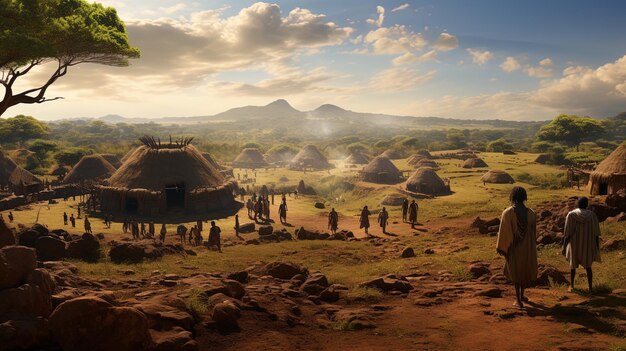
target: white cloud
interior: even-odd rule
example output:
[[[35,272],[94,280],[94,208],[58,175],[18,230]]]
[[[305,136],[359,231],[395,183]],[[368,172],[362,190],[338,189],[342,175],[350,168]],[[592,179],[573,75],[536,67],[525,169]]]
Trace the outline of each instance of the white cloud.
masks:
[[[548,68],[546,68],[542,66],[532,67],[533,66],[529,66],[525,68],[525,72],[531,77],[540,78],[548,78],[552,76],[553,74],[552,70]]]
[[[396,65],[403,65],[415,63],[420,62],[433,61],[437,61],[438,56],[437,51],[433,50],[419,56],[417,56],[409,52],[408,52],[401,56],[395,58],[391,61]]]
[[[459,44],[457,37],[451,34],[444,32],[439,35],[438,39],[433,42],[432,46],[435,50],[440,51],[449,51],[457,48]]]
[[[431,80],[437,72],[433,70],[426,73],[421,73],[416,70],[405,68],[396,67],[384,70],[376,74],[370,81],[369,86],[370,86],[378,91],[390,92],[394,92],[410,90]]]
[[[395,25],[389,28],[383,27],[369,32],[365,37],[365,43],[371,45],[372,51],[375,54],[404,54],[408,52],[420,51],[428,44],[421,34],[410,31],[404,26],[399,25]]]
[[[520,69],[521,65],[517,59],[513,57],[509,56],[505,60],[500,66],[501,69],[506,72],[512,72]]]
[[[553,62],[551,58],[545,58],[538,62],[542,66],[549,66],[553,64]]]
[[[481,65],[483,65],[487,62],[493,58],[493,54],[489,51],[482,51],[478,49],[468,48],[467,51],[471,56],[474,63]]]
[[[159,7],[159,11],[166,14],[170,15],[178,12],[183,10],[187,8],[187,5],[184,3],[177,3],[177,4],[167,7]]]
[[[378,7],[377,5],[377,12],[378,16],[377,19],[367,19],[366,22],[371,25],[374,25],[378,27],[382,27],[385,17],[385,9],[384,7],[379,5]]]
[[[402,11],[407,9],[411,6],[407,3],[405,3],[403,4],[398,6],[392,9],[391,12],[392,12]]]

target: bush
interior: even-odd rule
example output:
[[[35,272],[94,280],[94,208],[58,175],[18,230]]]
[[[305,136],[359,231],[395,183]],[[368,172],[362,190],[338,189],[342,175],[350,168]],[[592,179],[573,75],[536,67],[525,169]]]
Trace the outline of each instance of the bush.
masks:
[[[554,190],[564,188],[568,186],[568,182],[566,172],[554,174],[553,173],[541,174],[536,174],[522,173],[518,175],[516,180],[522,182],[537,186],[543,189],[549,189]]]

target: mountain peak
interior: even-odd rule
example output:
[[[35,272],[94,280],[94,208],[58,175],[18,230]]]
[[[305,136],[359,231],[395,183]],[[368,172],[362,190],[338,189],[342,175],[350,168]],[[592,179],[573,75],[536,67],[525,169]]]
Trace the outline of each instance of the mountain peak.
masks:
[[[284,99],[279,99],[265,106],[268,107],[284,107],[292,109],[294,108]]]
[[[320,106],[314,111],[319,112],[346,112],[346,110],[338,106],[331,104],[324,104]]]

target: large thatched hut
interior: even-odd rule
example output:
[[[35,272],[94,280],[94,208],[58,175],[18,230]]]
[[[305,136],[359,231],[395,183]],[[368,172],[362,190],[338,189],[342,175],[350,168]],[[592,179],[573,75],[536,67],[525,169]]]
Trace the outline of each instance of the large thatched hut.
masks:
[[[18,165],[11,159],[1,152],[0,153],[0,188],[6,188],[17,195],[24,195],[38,192],[43,189],[43,183],[38,178],[28,171]]]
[[[362,165],[368,164],[370,161],[368,157],[364,154],[360,152],[352,152],[344,161],[345,164]]]
[[[307,145],[289,162],[288,168],[295,170],[321,170],[335,168],[327,159],[318,149],[315,145]]]
[[[502,170],[490,170],[482,176],[480,180],[485,183],[506,184],[511,184],[515,182],[512,176],[508,173]]]
[[[139,147],[110,178],[107,185],[99,187],[100,205],[103,212],[156,217],[165,215],[171,210],[181,210],[186,214],[190,213],[203,214],[230,211],[238,207],[232,192],[238,187],[234,179],[226,178],[206,160],[198,150],[187,142],[163,144],[145,142],[146,145]]]
[[[72,184],[89,182],[93,182],[95,183],[100,182],[110,177],[117,170],[109,162],[100,155],[95,154],[93,155],[89,155],[82,157],[80,161],[70,170],[62,181],[67,184]]]
[[[258,149],[254,148],[244,148],[241,152],[237,157],[232,163],[233,167],[238,168],[242,168],[253,169],[262,168],[268,166],[268,164],[262,154]]]
[[[488,167],[487,163],[483,160],[479,158],[469,158],[464,161],[464,162],[462,166],[464,168],[483,168]]]
[[[441,178],[439,176],[433,168],[427,167],[423,167],[416,170],[407,180],[404,185],[405,189],[411,192],[433,195],[441,195],[450,193],[450,188],[449,183],[447,183]]]
[[[626,143],[623,143],[604,160],[601,162],[591,174],[589,183],[590,193],[593,195],[610,195],[622,189],[626,188]]]
[[[402,178],[402,174],[398,168],[393,163],[388,157],[381,155],[376,157],[365,166],[361,172],[362,179],[368,182],[387,184],[392,184],[400,182]]]
[[[121,159],[117,156],[113,154],[100,154],[103,158],[109,162],[113,167],[117,169],[118,168],[122,165],[122,163]]]

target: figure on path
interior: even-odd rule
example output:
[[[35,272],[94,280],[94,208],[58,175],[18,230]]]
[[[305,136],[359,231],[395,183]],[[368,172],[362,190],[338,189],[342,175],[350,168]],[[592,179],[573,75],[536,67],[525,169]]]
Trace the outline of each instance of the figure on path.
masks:
[[[407,221],[407,217],[409,205],[409,203],[408,199],[405,198],[402,204],[402,219],[405,224]]]
[[[92,234],[92,230],[90,220],[89,222],[88,216],[85,216],[84,221],[84,229],[86,233]]]
[[[167,232],[165,223],[163,223],[160,230],[160,240],[161,242],[165,242]]]
[[[413,199],[409,207],[409,222],[411,223],[411,227],[414,228],[417,223],[417,221],[419,206]]]
[[[211,221],[211,227],[209,233],[208,242],[208,246],[209,248],[216,247],[220,253],[222,252],[221,247],[221,240],[220,233],[221,235],[221,230],[217,225],[216,227],[215,221]]]
[[[338,214],[334,208],[333,207],[329,213],[328,220],[328,225],[329,231],[330,229],[333,234],[336,234],[338,227]]]
[[[368,230],[370,226],[369,219],[370,211],[368,210],[368,206],[364,206],[364,207],[361,212],[360,217],[360,228],[364,228],[366,234],[370,235],[369,234]]]
[[[388,219],[389,217],[388,212],[387,212],[385,207],[383,207],[378,217],[378,222],[380,226],[382,229],[383,234],[385,234],[387,233],[386,228],[388,224]]]

